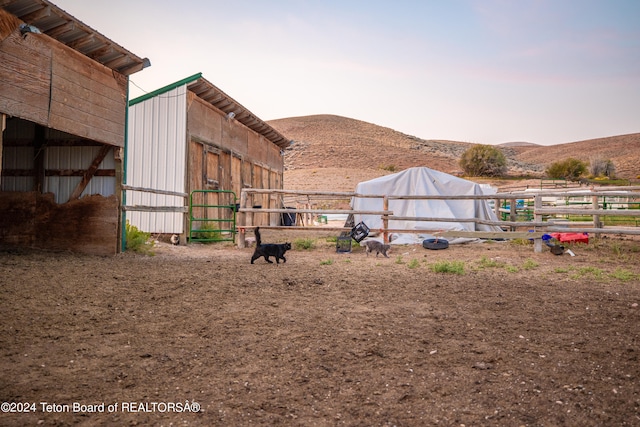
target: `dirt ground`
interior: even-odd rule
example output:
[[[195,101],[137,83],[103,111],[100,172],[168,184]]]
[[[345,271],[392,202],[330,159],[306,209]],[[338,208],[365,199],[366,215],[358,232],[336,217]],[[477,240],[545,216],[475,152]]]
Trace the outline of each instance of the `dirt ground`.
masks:
[[[44,425],[172,425],[418,426],[429,425],[476,426],[640,425],[640,241],[605,239],[571,247],[576,256],[534,253],[532,245],[521,242],[489,242],[450,246],[447,250],[430,251],[417,246],[394,246],[389,258],[366,256],[359,246],[350,253],[337,253],[328,233],[263,231],[263,241],[295,241],[285,264],[249,263],[253,249],[224,244],[177,246],[160,243],[152,257],[129,252],[112,258],[34,251],[0,251],[0,367],[1,426]],[[462,267],[463,274],[434,271],[437,266]],[[295,247],[305,237],[316,244],[308,251]]]

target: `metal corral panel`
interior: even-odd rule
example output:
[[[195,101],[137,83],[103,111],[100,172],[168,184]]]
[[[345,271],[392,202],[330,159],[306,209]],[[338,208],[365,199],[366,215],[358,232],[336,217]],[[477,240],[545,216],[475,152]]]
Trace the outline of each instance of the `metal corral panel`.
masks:
[[[185,178],[187,119],[186,104],[186,85],[182,85],[129,107],[127,154],[126,186],[168,191],[186,192]],[[158,233],[183,233],[184,213],[167,213],[128,211],[126,215],[130,223],[145,232]],[[183,197],[169,196],[129,190],[126,193],[126,206],[185,207],[187,202]]]

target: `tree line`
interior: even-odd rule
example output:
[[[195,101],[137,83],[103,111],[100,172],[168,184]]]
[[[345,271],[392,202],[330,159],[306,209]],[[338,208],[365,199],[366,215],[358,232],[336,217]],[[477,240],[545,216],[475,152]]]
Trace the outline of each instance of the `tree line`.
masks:
[[[497,177],[504,176],[507,171],[507,159],[503,152],[495,146],[478,144],[471,147],[464,152],[459,162],[459,165],[467,176],[490,177]],[[556,179],[563,179],[576,181],[588,173],[592,178],[603,177],[611,179],[615,178],[615,164],[609,159],[605,159],[598,157],[594,157],[588,162],[583,161],[575,158],[569,158],[557,161],[548,165],[545,171],[546,177]]]

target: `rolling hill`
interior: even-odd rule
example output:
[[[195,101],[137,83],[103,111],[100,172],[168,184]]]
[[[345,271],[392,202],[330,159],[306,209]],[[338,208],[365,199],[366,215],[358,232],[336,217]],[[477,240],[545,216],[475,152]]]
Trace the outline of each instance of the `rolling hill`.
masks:
[[[285,188],[295,189],[316,190],[352,191],[358,182],[415,166],[425,166],[448,173],[460,174],[459,159],[464,151],[473,145],[465,142],[423,139],[359,120],[333,115],[315,115],[274,120],[267,122],[294,142],[285,152]],[[640,173],[640,133],[636,133],[548,146],[525,142],[510,142],[498,146],[508,159],[508,175],[513,176],[525,176],[542,177],[545,169],[550,163],[570,157],[586,161],[596,158],[611,159],[620,178],[635,179]]]

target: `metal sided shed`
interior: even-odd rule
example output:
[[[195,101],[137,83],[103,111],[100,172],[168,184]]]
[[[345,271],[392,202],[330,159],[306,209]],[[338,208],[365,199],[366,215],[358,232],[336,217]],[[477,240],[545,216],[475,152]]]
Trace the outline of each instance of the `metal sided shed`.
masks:
[[[182,235],[181,241],[185,242],[191,230],[210,230],[198,233],[201,237],[219,230],[227,231],[233,227],[234,209],[242,188],[283,189],[284,151],[290,141],[239,103],[205,79],[199,73],[130,101],[128,135],[126,155],[126,217],[130,224],[145,232]],[[254,206],[281,207],[282,201],[268,195],[261,195],[252,202]],[[279,220],[279,215],[255,214],[254,223],[268,223],[275,226]]]
[[[122,150],[124,146],[128,95],[128,76],[149,65],[149,61],[133,54],[46,0],[0,0],[0,245],[7,247],[19,246],[109,255],[117,253],[120,247],[120,201],[122,178]]]

